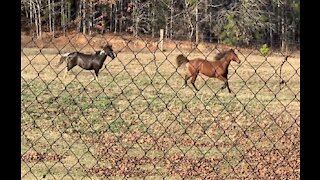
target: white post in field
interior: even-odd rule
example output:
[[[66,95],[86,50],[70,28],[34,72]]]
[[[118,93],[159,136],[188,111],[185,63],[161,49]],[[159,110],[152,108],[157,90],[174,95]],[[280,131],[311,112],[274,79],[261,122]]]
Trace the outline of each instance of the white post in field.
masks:
[[[160,47],[159,45],[161,51],[163,51],[163,41],[164,33],[164,29],[160,29],[160,38],[159,43]]]

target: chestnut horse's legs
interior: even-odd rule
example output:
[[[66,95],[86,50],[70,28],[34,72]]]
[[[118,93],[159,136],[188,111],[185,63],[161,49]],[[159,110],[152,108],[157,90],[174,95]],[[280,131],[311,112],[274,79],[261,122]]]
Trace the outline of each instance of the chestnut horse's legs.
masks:
[[[185,82],[184,87],[188,86],[187,85],[187,81],[192,77],[186,74],[185,77]]]
[[[227,80],[226,85],[228,89],[228,92],[231,93],[231,91],[229,87],[228,81]]]
[[[218,76],[217,78],[223,81],[224,81],[224,85],[220,88],[223,89],[227,87],[229,93],[231,93],[231,91],[229,87],[228,80],[226,77],[222,76]]]
[[[196,74],[192,76],[191,82],[196,91],[200,91],[196,88],[195,84],[195,81],[198,75],[199,74]]]

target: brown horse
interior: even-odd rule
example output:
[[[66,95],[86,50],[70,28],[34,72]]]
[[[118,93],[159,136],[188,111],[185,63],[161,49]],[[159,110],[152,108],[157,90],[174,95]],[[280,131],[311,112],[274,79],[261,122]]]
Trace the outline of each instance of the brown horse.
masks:
[[[181,54],[177,56],[176,61],[178,68],[183,65],[185,65],[186,70],[185,79],[185,86],[187,85],[187,81],[192,77],[191,82],[194,88],[198,91],[198,90],[195,85],[195,82],[198,75],[200,73],[206,76],[220,79],[220,80],[224,81],[224,85],[220,89],[228,88],[229,93],[231,93],[228,82],[228,68],[231,61],[236,61],[234,62],[240,63],[241,62],[234,50],[232,49],[226,51],[218,53],[215,57],[215,61],[209,61],[199,58],[197,58],[192,60],[186,59],[188,58]]]

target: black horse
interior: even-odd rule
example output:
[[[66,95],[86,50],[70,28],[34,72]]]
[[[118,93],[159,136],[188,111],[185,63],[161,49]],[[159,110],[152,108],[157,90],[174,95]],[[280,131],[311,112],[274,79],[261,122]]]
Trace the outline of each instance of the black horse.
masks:
[[[64,78],[68,72],[74,67],[77,65],[86,70],[94,70],[95,72],[95,79],[97,80],[98,75],[99,71],[102,67],[105,60],[106,60],[107,56],[111,57],[113,60],[115,57],[112,47],[112,46],[108,44],[106,45],[105,45],[101,51],[96,51],[95,54],[86,54],[79,52],[74,52],[63,54],[62,55],[59,62],[56,67],[59,67],[65,60],[67,63],[67,70],[64,75]]]

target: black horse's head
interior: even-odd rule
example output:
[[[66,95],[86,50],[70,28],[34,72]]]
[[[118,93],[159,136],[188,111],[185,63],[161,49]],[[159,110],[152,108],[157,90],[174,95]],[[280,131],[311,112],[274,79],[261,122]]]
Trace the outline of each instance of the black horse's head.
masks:
[[[103,50],[106,55],[111,57],[113,60],[115,58],[114,51],[113,53],[112,45],[107,44],[101,48],[103,49]]]

